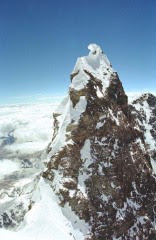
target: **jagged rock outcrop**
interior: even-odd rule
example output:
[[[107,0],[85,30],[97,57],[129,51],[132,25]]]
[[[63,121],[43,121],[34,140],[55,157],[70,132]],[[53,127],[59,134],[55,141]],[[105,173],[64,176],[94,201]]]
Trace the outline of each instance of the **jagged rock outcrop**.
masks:
[[[155,238],[154,221],[154,206],[156,186],[156,181],[151,164],[150,155],[147,149],[147,144],[144,132],[146,132],[143,126],[145,117],[140,114],[140,110],[137,109],[137,101],[133,103],[133,107],[128,105],[127,97],[117,74],[113,69],[109,61],[102,51],[100,47],[94,44],[89,45],[89,56],[78,58],[74,69],[71,75],[71,83],[68,97],[64,99],[54,115],[54,132],[52,142],[48,147],[49,159],[43,177],[50,181],[51,186],[58,198],[58,200],[63,212],[64,207],[68,207],[70,211],[75,213],[83,223],[79,227],[83,233],[85,240],[109,240],[113,239],[136,240],[152,240]],[[155,132],[155,111],[153,117],[147,121],[154,125],[153,130]],[[156,133],[151,131],[153,139]],[[153,104],[150,99],[148,104]]]
[[[142,131],[147,148],[148,152],[152,159],[156,161],[156,96],[152,95],[154,94],[147,93],[142,95],[136,99],[132,101],[132,106],[130,106],[133,117],[135,121],[135,123],[134,124]]]

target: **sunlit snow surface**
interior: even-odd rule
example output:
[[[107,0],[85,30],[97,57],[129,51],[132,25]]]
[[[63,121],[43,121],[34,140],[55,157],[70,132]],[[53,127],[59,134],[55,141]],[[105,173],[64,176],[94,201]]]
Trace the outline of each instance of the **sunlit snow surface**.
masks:
[[[93,76],[97,79],[100,79],[102,84],[102,91],[101,93],[98,87],[97,92],[97,93],[101,98],[105,92],[106,88],[109,86],[110,80],[110,76],[115,73],[106,55],[104,54],[99,46],[95,44],[91,44],[87,47],[90,51],[88,56],[80,57],[77,60],[74,68],[72,74],[74,74],[75,75],[72,80],[70,87],[76,90],[80,90],[84,88],[88,82],[90,78],[90,77],[86,72],[86,70]]]
[[[83,240],[83,234],[79,230],[78,225],[77,228],[73,228],[70,222],[66,218],[63,214],[59,205],[57,204],[56,197],[49,185],[45,183],[42,178],[39,183],[38,188],[36,192],[36,199],[38,199],[32,209],[32,210],[27,213],[25,217],[25,226],[16,232],[9,231],[0,229],[0,239],[7,240],[44,240],[42,239],[49,240]],[[72,237],[76,235],[76,238]]]
[[[23,186],[31,181],[33,176],[34,175],[41,171],[44,159],[42,155],[51,139],[53,130],[52,127],[52,115],[58,104],[28,104],[26,105],[16,105],[0,106],[0,192],[6,188],[8,189],[14,186]],[[49,185],[41,179],[36,192],[36,202],[32,209],[26,214],[24,223],[17,232],[0,229],[0,239],[5,240],[44,240],[83,240],[84,238],[83,234],[78,230],[78,225],[72,226],[63,213],[58,205],[53,192]],[[138,97],[141,93],[130,93],[130,102]],[[0,198],[0,205],[5,202],[1,196]],[[66,216],[71,212],[66,209]],[[73,113],[73,118],[75,118],[74,111]]]
[[[42,171],[44,158],[44,153],[46,148],[52,137],[52,115],[58,104],[29,104],[25,105],[16,105],[0,106],[0,187],[0,193],[11,189],[18,186],[25,188],[25,185],[33,181],[35,175]],[[63,210],[67,213],[63,214],[60,207],[58,206],[56,198],[49,185],[47,184],[41,179],[35,194],[35,200],[36,202],[31,210],[26,214],[24,222],[17,231],[9,231],[4,229],[0,229],[0,239],[7,240],[17,240],[21,239],[26,240],[74,240],[72,239],[80,240],[84,239],[84,235],[79,230],[79,222],[73,227],[65,216],[71,214],[68,208]],[[0,194],[0,209],[10,199],[2,194]],[[78,220],[73,215],[69,217],[74,219],[74,221]]]

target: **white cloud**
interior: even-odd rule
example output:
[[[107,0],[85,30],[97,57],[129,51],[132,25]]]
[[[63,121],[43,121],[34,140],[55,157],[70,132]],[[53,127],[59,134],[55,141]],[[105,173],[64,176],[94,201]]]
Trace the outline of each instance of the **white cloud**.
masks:
[[[18,170],[19,170],[19,165],[17,163],[13,162],[12,161],[7,159],[4,159],[0,161],[0,178],[4,177],[2,176],[8,174],[9,174]]]
[[[59,102],[64,98],[65,94],[62,95],[58,94],[54,96],[55,95],[43,94],[36,94],[34,95],[17,96],[13,97],[7,99],[7,102],[11,104],[40,104],[38,103],[45,104],[47,103],[52,104],[58,104],[58,102]]]
[[[14,157],[16,154],[21,156],[23,154],[33,154],[38,151],[41,151],[46,148],[51,139],[52,135],[52,114],[54,110],[58,104],[55,105],[51,104],[29,104],[25,105],[16,105],[6,106],[0,107],[0,143],[2,144],[0,148],[2,152],[6,152],[9,154],[9,158]]]

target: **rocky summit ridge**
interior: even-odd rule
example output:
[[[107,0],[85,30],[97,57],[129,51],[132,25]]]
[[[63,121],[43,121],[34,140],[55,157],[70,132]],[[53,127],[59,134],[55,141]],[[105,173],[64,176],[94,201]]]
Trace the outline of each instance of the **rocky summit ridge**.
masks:
[[[44,179],[48,180],[57,197],[58,202],[65,216],[71,221],[74,228],[78,228],[83,234],[85,240],[134,240],[151,240],[155,239],[154,219],[155,203],[156,181],[151,161],[154,161],[155,153],[154,149],[155,139],[155,104],[151,103],[156,100],[153,95],[145,96],[129,105],[127,96],[125,93],[118,75],[113,69],[111,64],[99,46],[95,44],[90,44],[88,48],[90,49],[89,55],[78,59],[71,75],[71,82],[69,90],[69,94],[63,101],[54,114],[54,131],[52,141],[48,148],[48,159],[46,167],[43,173]],[[64,210],[66,208],[77,217],[75,221],[71,220]],[[140,107],[146,105],[144,113]],[[151,118],[147,112],[150,108]],[[145,99],[149,105],[145,104]]]
[[[1,180],[0,203],[0,239],[4,229],[16,230],[16,232],[5,231],[9,238],[1,237],[9,240],[13,235],[17,239],[35,239],[58,240],[152,240],[156,239],[154,215],[156,215],[156,174],[156,96],[149,93],[140,95],[130,103],[117,73],[113,68],[107,57],[99,46],[95,44],[88,45],[89,55],[78,59],[70,77],[71,81],[68,95],[58,107],[53,115],[53,136],[46,152],[42,152],[42,160],[46,159],[44,166],[34,171],[31,167],[27,172],[32,175],[30,179],[17,179],[16,172],[7,178]],[[26,170],[19,171],[21,178],[26,174]],[[15,178],[17,182],[11,182]]]

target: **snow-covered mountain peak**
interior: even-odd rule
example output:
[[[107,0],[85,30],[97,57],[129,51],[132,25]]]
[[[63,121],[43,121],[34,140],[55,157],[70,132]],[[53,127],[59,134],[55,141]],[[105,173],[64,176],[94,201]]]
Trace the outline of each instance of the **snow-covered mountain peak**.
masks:
[[[88,45],[88,50],[89,48],[90,52],[89,54],[104,53],[103,52],[100,46],[99,46],[96,44],[92,43]]]
[[[155,118],[144,120],[149,111],[145,102],[145,114],[141,117],[140,111],[133,106],[128,106],[128,99],[118,75],[112,68],[110,62],[104,54],[99,46],[95,44],[90,44],[89,47],[89,56],[79,57],[71,75],[71,83],[69,91],[69,95],[62,103],[54,115],[54,132],[52,140],[47,151],[48,153],[47,164],[43,174],[44,179],[48,180],[64,213],[66,214],[66,208],[71,209],[66,216],[72,223],[74,227],[75,221],[70,217],[73,213],[78,217],[79,227],[84,236],[81,240],[103,240],[104,235],[106,240],[115,239],[146,239],[147,235],[152,240],[155,232],[152,223],[154,216],[152,209],[154,205],[155,180],[150,160],[150,156],[156,156],[151,144],[151,154],[148,153],[145,140],[150,140],[155,138],[150,135],[151,127],[150,122],[155,123]],[[145,133],[142,132],[143,126],[147,127]],[[74,235],[75,240],[81,239]],[[153,136],[156,132],[152,132]]]
[[[77,90],[83,89],[91,78],[90,77],[92,76],[97,79],[100,80],[103,86],[103,93],[105,90],[109,85],[110,75],[114,74],[114,70],[112,68],[111,64],[108,59],[106,55],[105,55],[100,47],[96,44],[89,44],[88,48],[90,51],[88,55],[89,56],[79,57],[77,60],[74,68],[71,75],[71,79],[72,83],[71,84],[71,88],[73,88]]]
[[[143,94],[130,105],[118,75],[112,68],[107,58],[103,53],[100,47],[92,43],[89,47],[89,55],[78,59],[71,77],[72,82],[69,90],[69,94],[62,102],[53,114],[53,138],[46,151],[39,158],[38,152],[33,157],[37,163],[46,159],[44,169],[41,174],[42,168],[37,167],[33,176],[34,169],[22,170],[20,176],[15,172],[1,183],[0,198],[1,202],[0,211],[0,228],[20,230],[13,233],[0,231],[0,239],[49,240],[114,240],[145,239],[151,240],[155,239],[154,214],[156,208],[155,201],[155,192],[156,180],[155,175],[156,165],[155,161],[156,157],[156,97],[150,94]],[[7,135],[1,135],[0,153],[5,155]],[[9,142],[18,142],[19,130],[8,133]],[[24,149],[28,155],[25,164],[32,162],[32,157],[28,150]],[[22,178],[24,173],[31,175],[30,182]],[[19,153],[15,147],[13,156],[17,157]],[[38,127],[41,136],[41,123]],[[18,184],[14,183],[14,179],[18,179]],[[21,155],[22,162],[26,155]],[[21,139],[26,133],[22,131]],[[31,135],[34,135],[34,131],[30,131]],[[28,119],[24,117],[24,123]],[[26,134],[25,139],[29,140]],[[7,122],[5,117],[3,121]]]
[[[86,60],[88,64],[89,65],[96,71],[97,69],[105,67],[107,68],[111,67],[111,65],[107,57],[103,52],[101,48],[96,44],[89,44],[88,48],[90,51],[88,56],[84,57]]]

